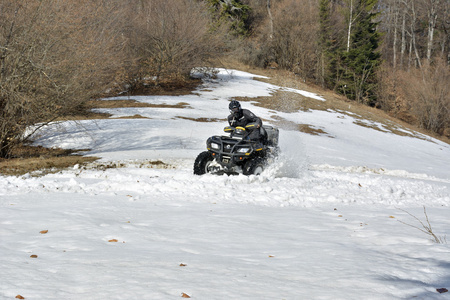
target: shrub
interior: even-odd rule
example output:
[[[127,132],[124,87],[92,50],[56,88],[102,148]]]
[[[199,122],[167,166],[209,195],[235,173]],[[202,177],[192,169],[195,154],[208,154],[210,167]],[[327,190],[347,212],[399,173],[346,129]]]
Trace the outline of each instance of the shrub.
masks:
[[[192,0],[144,0],[131,0],[129,6],[130,10],[128,15],[129,25],[125,33],[130,41],[128,48],[129,61],[133,63],[128,70],[128,77],[131,85],[139,86],[149,81],[158,86],[161,82],[183,80],[189,73],[192,68],[200,66],[206,60],[216,54],[220,40],[209,31],[210,25],[210,18],[206,7],[204,3]]]
[[[0,19],[0,157],[8,157],[16,144],[29,138],[23,134],[30,125],[49,122],[74,111],[92,97],[105,89],[115,76],[121,62],[120,53],[123,42],[117,29],[120,18],[119,4],[112,1],[106,4],[99,0],[95,1],[82,0],[76,1],[0,0],[0,9],[2,17]]]
[[[450,125],[450,68],[444,60],[439,59],[433,64],[424,63],[421,69],[414,69],[409,72],[401,72],[400,79],[401,89],[406,96],[409,104],[411,112],[417,119],[419,125],[426,129],[434,132],[441,133]]]

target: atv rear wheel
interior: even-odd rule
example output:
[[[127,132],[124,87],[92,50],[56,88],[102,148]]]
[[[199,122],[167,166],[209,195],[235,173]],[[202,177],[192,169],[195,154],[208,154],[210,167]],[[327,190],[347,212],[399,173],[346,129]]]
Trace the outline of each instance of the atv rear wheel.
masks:
[[[204,151],[199,154],[196,159],[194,163],[194,174],[197,175],[202,175],[210,172],[209,167],[212,162],[213,162],[214,158],[210,152],[208,151]]]
[[[257,157],[259,158],[252,159],[245,163],[243,170],[243,174],[246,175],[259,175],[263,172],[265,167],[265,163],[264,159]]]

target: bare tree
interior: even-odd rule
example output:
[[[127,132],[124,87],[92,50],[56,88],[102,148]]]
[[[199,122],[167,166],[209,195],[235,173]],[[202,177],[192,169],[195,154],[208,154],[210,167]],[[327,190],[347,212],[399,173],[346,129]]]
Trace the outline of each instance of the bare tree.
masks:
[[[110,2],[81,0],[76,2],[51,0],[44,1],[30,0],[0,0],[0,71],[0,157],[8,157],[16,144],[28,138],[25,132],[30,125],[41,124],[52,121],[72,112],[84,104],[86,100],[98,94],[112,82],[120,65],[120,52],[124,42],[117,29],[120,18],[119,3]]]
[[[183,80],[184,76],[188,75],[191,69],[203,63],[217,52],[219,41],[210,31],[210,18],[204,3],[192,0],[137,0],[131,1],[130,21],[131,25],[126,33],[130,40],[129,48],[129,56],[135,59],[134,69],[132,70],[129,78],[137,85],[141,84],[145,81],[152,81],[156,86],[165,81],[172,82],[178,80]]]
[[[317,46],[317,38],[319,25],[317,21],[318,15],[318,8],[315,3],[300,3],[294,0],[286,0],[273,7],[273,34],[272,45],[275,61],[281,67],[290,70],[299,75],[303,80],[316,78],[318,71],[319,52]]]
[[[431,64],[426,61],[421,69],[416,69],[409,72],[404,72],[401,76],[401,86],[402,90],[409,102],[411,111],[417,119],[420,125],[424,128],[438,133],[442,133],[444,129],[450,127],[450,84],[450,70],[445,59],[436,59],[435,63]]]
[[[433,0],[383,0],[382,18],[380,18],[380,30],[386,33],[384,39],[387,47],[383,47],[384,58],[390,60],[393,67],[397,67],[397,61],[399,58],[399,66],[411,69],[411,67],[422,67],[422,62],[424,58],[431,62],[435,56],[448,55],[449,51],[448,42],[450,40],[448,32],[448,11],[450,7],[449,1]],[[400,58],[397,57],[397,52],[400,52]],[[438,49],[441,51],[434,51]]]

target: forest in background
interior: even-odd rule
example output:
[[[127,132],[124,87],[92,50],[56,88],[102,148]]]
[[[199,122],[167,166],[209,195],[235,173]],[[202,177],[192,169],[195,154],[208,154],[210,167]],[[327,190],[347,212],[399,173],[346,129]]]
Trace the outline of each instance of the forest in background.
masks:
[[[82,110],[90,99],[122,92],[179,88],[189,83],[190,69],[200,66],[214,66],[214,60],[222,56],[231,56],[249,65],[264,68],[277,68],[292,71],[302,81],[335,91],[351,100],[381,109],[398,118],[442,135],[450,136],[450,35],[449,0],[185,0],[82,0],[78,1],[38,0],[0,0],[0,157],[10,157],[15,146],[30,137],[30,126],[54,121]]]

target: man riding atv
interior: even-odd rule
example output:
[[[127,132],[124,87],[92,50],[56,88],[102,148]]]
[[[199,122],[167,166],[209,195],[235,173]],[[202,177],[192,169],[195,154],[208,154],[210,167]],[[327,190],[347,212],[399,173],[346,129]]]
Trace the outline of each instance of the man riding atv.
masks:
[[[228,133],[228,136],[220,135],[216,135],[207,139],[206,146],[207,150],[200,153],[195,160],[194,165],[194,174],[201,175],[208,173],[217,174],[232,174],[257,175],[261,174],[268,164],[272,163],[279,151],[278,142],[279,132],[277,128],[267,125],[262,126],[262,120],[246,109],[242,109],[238,101],[234,100],[229,105],[231,115],[227,118],[230,125],[224,128],[224,132]]]
[[[231,127],[244,127],[248,132],[246,136],[248,140],[257,142],[264,143],[265,132],[262,126],[262,120],[254,114],[248,109],[242,109],[240,104],[237,100],[232,100],[229,105],[229,109],[231,114],[228,117],[228,122]]]

